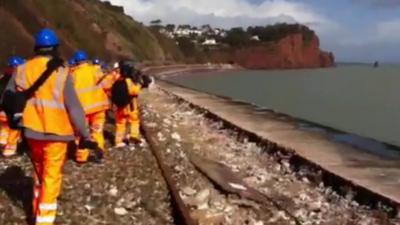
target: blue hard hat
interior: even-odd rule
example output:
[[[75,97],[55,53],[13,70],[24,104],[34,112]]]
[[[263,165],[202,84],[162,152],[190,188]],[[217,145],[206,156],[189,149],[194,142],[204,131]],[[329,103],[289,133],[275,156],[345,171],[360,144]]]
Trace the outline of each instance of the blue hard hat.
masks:
[[[8,62],[8,66],[11,67],[16,67],[26,62],[25,61],[23,58],[22,58],[18,56],[13,56],[9,58]]]
[[[76,64],[75,59],[74,58],[70,58],[68,61],[68,64],[71,66]]]
[[[35,46],[38,47],[50,47],[59,45],[59,41],[58,38],[56,34],[53,30],[46,28],[44,28],[35,35]]]
[[[100,59],[98,58],[94,58],[92,62],[92,63],[96,65],[100,65],[101,63]]]
[[[77,51],[76,51],[73,57],[76,63],[79,63],[88,59],[88,57],[86,53],[87,52],[82,51],[84,50],[79,50]]]
[[[108,68],[108,64],[104,62],[101,64],[101,68],[104,70],[106,70]]]

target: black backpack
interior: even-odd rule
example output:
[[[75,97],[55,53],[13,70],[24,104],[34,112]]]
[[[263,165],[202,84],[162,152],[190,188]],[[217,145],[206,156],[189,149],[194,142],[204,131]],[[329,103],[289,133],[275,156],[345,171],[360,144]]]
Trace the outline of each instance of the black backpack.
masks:
[[[2,100],[1,104],[4,111],[7,117],[8,124],[11,129],[20,129],[20,122],[22,118],[22,115],[28,101],[58,67],[63,66],[63,60],[54,56],[48,63],[45,71],[41,75],[34,83],[32,86],[22,92],[17,90],[13,91],[9,90],[5,90]]]
[[[0,93],[3,94],[6,88],[8,83],[12,76],[13,75],[8,74],[4,74],[0,79]]]
[[[143,74],[142,77],[142,87],[144,88],[148,88],[152,82],[152,80],[150,76],[145,74]]]
[[[129,95],[128,84],[127,86],[126,78],[124,79],[120,79],[115,82],[114,83],[111,90],[111,100],[113,104],[119,108],[123,108],[127,106],[131,103],[134,96]]]

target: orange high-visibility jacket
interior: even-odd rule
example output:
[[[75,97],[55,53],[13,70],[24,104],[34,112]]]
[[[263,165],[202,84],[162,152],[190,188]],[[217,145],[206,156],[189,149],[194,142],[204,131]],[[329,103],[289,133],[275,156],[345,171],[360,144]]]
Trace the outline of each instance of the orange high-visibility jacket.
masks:
[[[23,113],[23,126],[37,132],[65,136],[73,135],[74,131],[64,104],[64,89],[68,73],[68,68],[61,67],[56,70],[36,92],[32,98],[28,100],[26,107]],[[26,62],[25,64],[18,67],[16,73],[15,81],[18,90],[25,90],[31,86],[41,75],[47,69],[47,64],[50,58],[41,56],[38,56]]]
[[[132,95],[137,96],[133,98],[133,111],[138,111],[139,109],[138,96],[141,90],[141,86],[140,84],[136,84],[132,82],[132,81],[128,79],[128,88],[130,95]],[[130,83],[131,81],[131,85]]]
[[[92,64],[93,69],[94,68],[97,80],[98,82],[101,78],[102,80],[102,78],[104,74],[102,70],[100,65]]]
[[[99,75],[99,72],[94,66],[87,63],[83,63],[75,67],[72,73],[73,80],[74,82],[74,86],[77,92],[78,96],[86,115],[106,110],[109,108],[109,104],[107,96],[100,84],[97,84]]]
[[[101,83],[103,88],[109,96],[111,93],[112,85],[113,85],[115,81],[119,79],[121,75],[120,75],[118,70],[114,70],[107,74],[107,75]]]

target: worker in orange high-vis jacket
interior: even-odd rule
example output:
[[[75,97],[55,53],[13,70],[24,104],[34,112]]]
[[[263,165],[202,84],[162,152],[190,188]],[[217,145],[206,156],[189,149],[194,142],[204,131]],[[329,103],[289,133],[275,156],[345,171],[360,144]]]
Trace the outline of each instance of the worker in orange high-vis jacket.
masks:
[[[120,76],[120,74],[119,63],[115,63],[113,66],[113,68],[111,71],[107,72],[105,77],[102,78],[100,82],[103,88],[107,95],[107,96],[111,97],[111,89],[116,80],[118,80]]]
[[[58,47],[59,41],[54,31],[47,29],[42,29],[35,37],[35,57],[18,67],[16,72],[8,84],[6,90],[13,92],[26,90],[34,84],[44,74],[44,71],[52,71],[51,75],[44,82],[34,93],[29,99],[23,112],[20,126],[23,126],[23,132],[31,151],[32,160],[35,168],[33,202],[33,217],[35,225],[53,225],[56,217],[56,211],[58,207],[57,200],[61,190],[63,165],[66,159],[68,142],[75,141],[75,133],[81,137],[81,146],[87,148],[96,148],[96,143],[91,140],[85,121],[84,113],[73,85],[72,77],[68,75],[69,68],[63,66],[62,60],[58,58]]]
[[[77,91],[80,102],[84,109],[87,123],[89,124],[92,138],[98,143],[100,148],[104,151],[104,145],[105,143],[103,133],[106,111],[109,107],[109,100],[103,88],[99,82],[99,78],[102,77],[101,71],[97,70],[93,65],[88,62],[87,54],[83,51],[79,50],[74,55],[75,62],[76,64],[72,73],[75,90]],[[84,163],[88,161],[89,155],[89,149],[78,149],[76,152],[76,161],[80,163]]]
[[[17,155],[17,149],[18,143],[20,139],[20,134],[19,130],[10,129],[5,112],[1,110],[0,115],[1,128],[0,135],[0,144],[2,148],[2,155],[7,158]],[[17,67],[25,62],[25,60],[18,56],[13,56],[8,60],[8,64],[3,76],[0,80],[1,92],[3,92],[12,75]]]
[[[116,127],[116,132],[115,143],[117,148],[126,146],[128,144],[136,144],[140,143],[140,124],[139,115],[138,98],[141,89],[141,85],[133,77],[134,73],[134,69],[133,64],[129,62],[120,62],[120,75],[117,81],[113,84],[112,89],[111,99],[113,104],[116,109],[115,113]],[[129,130],[126,128],[129,127]]]

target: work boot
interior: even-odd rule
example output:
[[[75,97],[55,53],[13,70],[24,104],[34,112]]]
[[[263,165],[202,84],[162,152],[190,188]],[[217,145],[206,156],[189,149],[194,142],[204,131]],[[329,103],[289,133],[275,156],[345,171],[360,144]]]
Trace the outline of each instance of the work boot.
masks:
[[[95,151],[91,151],[88,159],[91,162],[95,162],[93,163],[101,164],[104,157],[104,151],[99,149]]]
[[[76,152],[75,159],[77,163],[82,164],[87,163],[89,159],[90,154],[89,150],[85,149],[78,149]]]
[[[26,220],[27,224],[30,225],[35,225],[36,221],[36,217],[33,215],[31,215],[27,217]]]
[[[124,141],[115,145],[114,148],[123,148],[127,146],[126,141],[125,143],[125,139]]]
[[[6,145],[5,149],[3,149],[2,153],[4,158],[13,158],[17,156],[17,150],[15,149],[6,148],[8,147]]]
[[[4,155],[6,154],[1,155],[3,156],[3,158],[7,159],[11,159],[18,158],[18,154],[16,153],[12,154],[10,154]]]
[[[138,138],[130,137],[129,140],[129,144],[136,145],[140,145],[142,142],[140,138]]]

